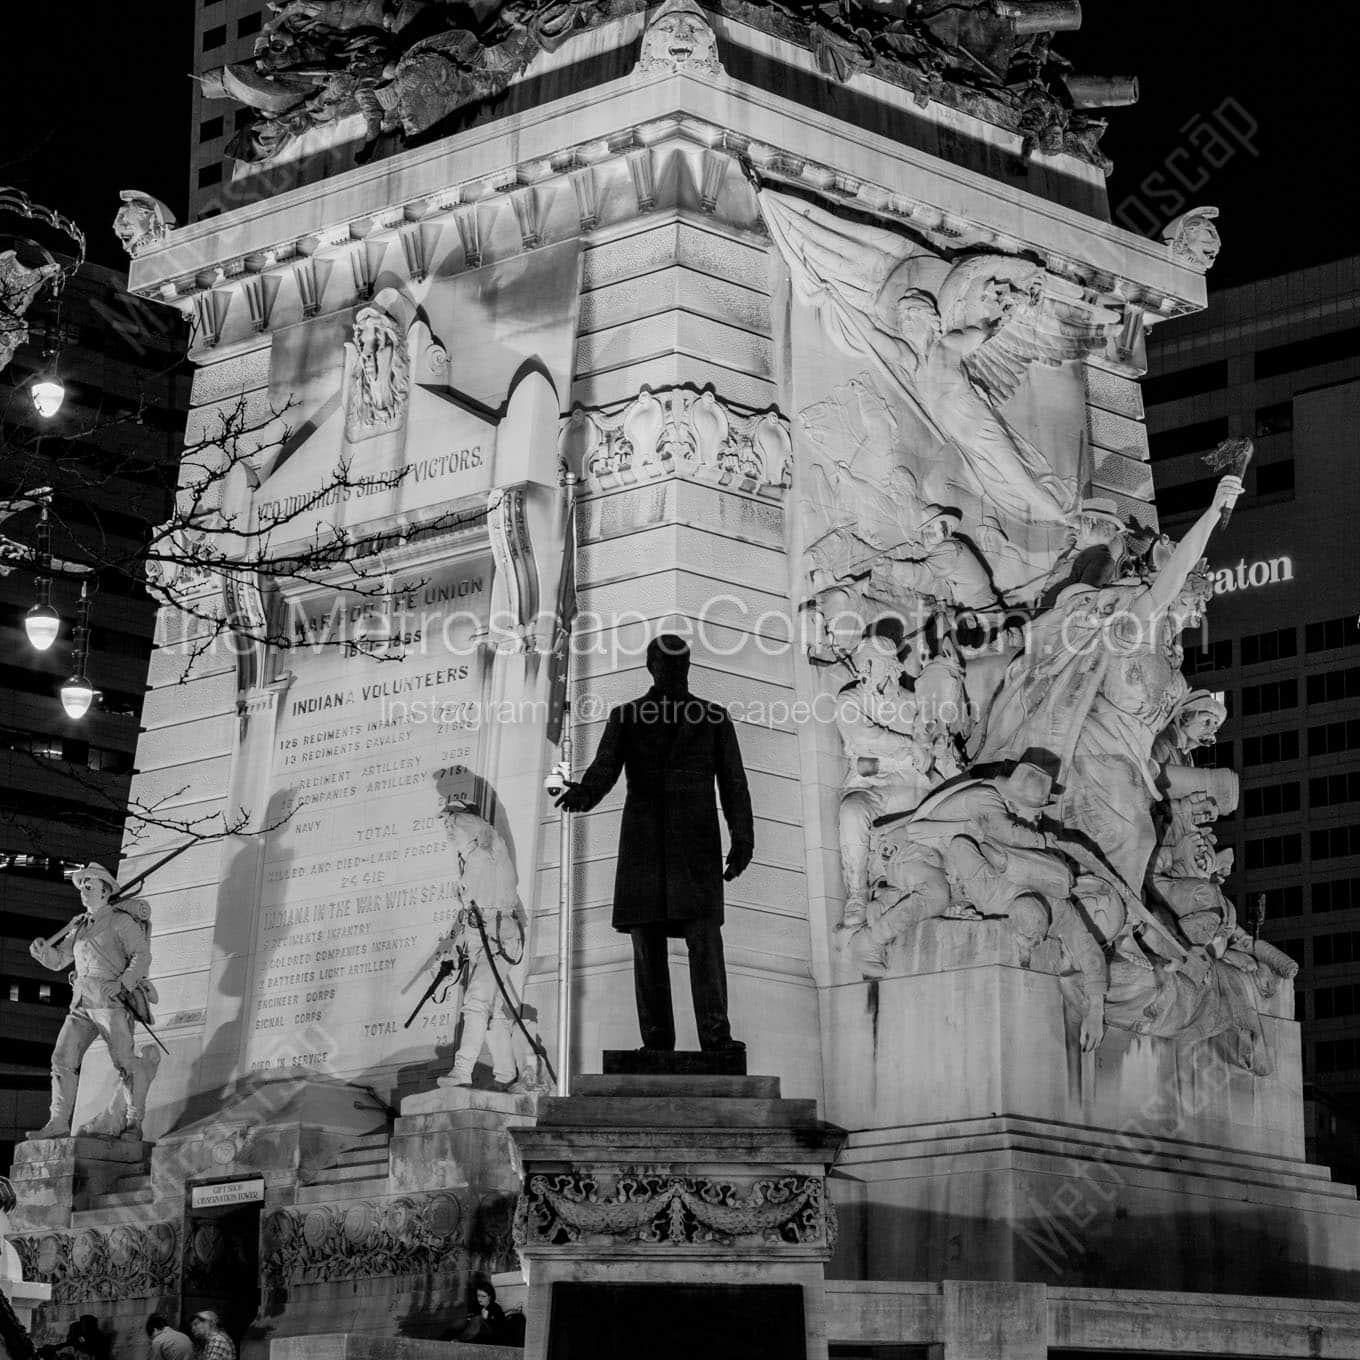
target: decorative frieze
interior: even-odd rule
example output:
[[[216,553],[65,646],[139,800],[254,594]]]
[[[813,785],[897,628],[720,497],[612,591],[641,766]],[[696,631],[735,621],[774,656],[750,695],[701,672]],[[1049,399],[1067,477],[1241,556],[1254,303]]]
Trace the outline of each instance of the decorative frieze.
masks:
[[[834,1246],[836,1228],[822,1177],[791,1174],[739,1182],[642,1169],[609,1176],[579,1171],[530,1175],[516,1211],[516,1246],[561,1246],[588,1240],[636,1243],[659,1246],[714,1243],[726,1247],[763,1244]]]
[[[738,489],[778,493],[792,482],[792,449],[787,421],[774,411],[743,415],[730,407],[708,387],[701,392],[679,386],[655,392],[644,386],[636,398],[622,407],[589,409],[578,406],[562,426],[560,449],[564,466],[581,476],[589,492],[675,475],[686,476]]]
[[[467,1205],[454,1193],[436,1192],[385,1200],[368,1200],[281,1209],[267,1215],[262,1228],[262,1275],[266,1287],[278,1289],[293,1285],[330,1283],[338,1280],[427,1274],[453,1266],[462,1251],[468,1225]]]
[[[152,1297],[178,1292],[180,1264],[180,1231],[174,1222],[154,1222],[68,1232],[37,1233],[9,1238],[19,1255],[26,1279],[52,1285],[52,1302],[61,1304]]]

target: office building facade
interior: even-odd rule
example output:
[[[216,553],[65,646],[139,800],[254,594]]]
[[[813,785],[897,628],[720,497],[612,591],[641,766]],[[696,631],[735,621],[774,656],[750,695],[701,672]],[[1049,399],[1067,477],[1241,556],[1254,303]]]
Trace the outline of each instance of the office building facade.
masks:
[[[0,927],[0,1157],[7,1160],[16,1141],[47,1120],[50,1055],[71,994],[65,975],[42,969],[27,953],[31,940],[57,931],[80,907],[68,874],[90,859],[117,867],[156,609],[140,585],[118,566],[140,540],[146,523],[164,519],[182,440],[189,385],[180,365],[184,341],[177,317],[128,296],[122,274],[87,263],[65,288],[59,318],[49,301],[40,300],[27,316],[32,334],[0,378],[0,499],[9,500],[44,484],[53,485],[53,551],[62,558],[110,563],[89,578],[93,588],[88,675],[101,695],[83,719],[69,718],[58,693],[71,670],[79,581],[58,574],[51,599],[63,618],[62,632],[48,652],[35,651],[26,639],[22,619],[35,600],[35,575],[22,564],[0,577]],[[58,415],[40,425],[26,388],[50,347],[58,348],[67,397]],[[9,518],[3,532],[18,544],[33,544],[35,511]]]
[[[1150,450],[1163,525],[1174,535],[1207,503],[1216,477],[1202,456],[1228,435],[1252,436],[1256,452],[1231,523],[1210,545],[1217,591],[1203,635],[1187,648],[1186,670],[1194,685],[1223,693],[1231,714],[1221,733],[1216,763],[1240,770],[1242,804],[1220,830],[1220,841],[1236,848],[1236,870],[1228,885],[1243,919],[1264,905],[1263,934],[1301,963],[1296,1012],[1303,1021],[1305,1082],[1333,1109],[1353,1112],[1360,1104],[1360,545],[1360,481],[1355,464],[1360,410],[1360,259],[1352,258],[1219,292],[1205,312],[1158,329],[1149,346],[1150,375],[1144,385]]]

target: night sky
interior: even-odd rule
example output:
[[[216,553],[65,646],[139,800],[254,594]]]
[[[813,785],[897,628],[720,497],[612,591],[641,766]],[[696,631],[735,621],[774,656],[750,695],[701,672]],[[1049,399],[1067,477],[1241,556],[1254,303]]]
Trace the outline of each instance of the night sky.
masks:
[[[1217,287],[1358,252],[1352,177],[1357,8],[1341,2],[1296,8],[1253,0],[1086,0],[1083,31],[1059,36],[1054,46],[1083,72],[1138,75],[1143,93],[1138,107],[1113,111],[1104,146],[1116,163],[1109,187],[1116,220],[1147,235],[1185,206],[1219,205],[1224,249],[1209,282]],[[19,64],[0,155],[0,179],[79,219],[89,236],[91,257],[120,268],[126,261],[110,228],[120,188],[141,188],[165,200],[183,221],[188,179],[192,6],[189,0],[136,0],[133,4],[11,5],[5,15],[6,65]]]

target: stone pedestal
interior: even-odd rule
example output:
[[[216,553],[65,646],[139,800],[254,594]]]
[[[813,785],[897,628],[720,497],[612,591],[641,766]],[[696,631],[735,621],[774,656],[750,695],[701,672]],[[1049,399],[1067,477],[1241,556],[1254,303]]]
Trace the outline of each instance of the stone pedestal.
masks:
[[[26,1140],[17,1144],[10,1176],[18,1202],[12,1217],[16,1228],[71,1227],[73,1213],[91,1208],[95,1198],[114,1192],[119,1181],[147,1172],[153,1145],[148,1142],[89,1136]]]
[[[589,1329],[624,1307],[648,1315],[662,1345],[695,1288],[724,1293],[737,1309],[746,1290],[752,1317],[773,1306],[780,1316],[765,1316],[770,1336],[782,1325],[793,1339],[781,1355],[801,1354],[819,1360],[827,1356],[823,1298],[824,1272],[837,1231],[826,1193],[826,1175],[844,1136],[841,1130],[819,1120],[813,1100],[781,1100],[775,1077],[581,1076],[570,1097],[543,1099],[534,1125],[510,1130],[522,1167],[524,1186],[516,1218],[516,1240],[528,1279],[526,1360],[544,1360],[552,1343],[579,1346],[604,1334]]]
[[[1304,1161],[1297,1026],[1288,1015],[1292,999],[1278,996],[1260,1020],[1276,1061],[1271,1076],[1254,1076],[1231,1063],[1215,1041],[1181,1046],[1112,1029],[1097,1054],[1081,1054],[1057,976],[1018,966],[1006,923],[934,921],[915,932],[909,975],[832,989],[829,1013],[839,1059],[829,1066],[828,1113],[852,1129],[833,1182],[844,1228],[831,1273],[839,1278],[933,1280],[961,1273],[977,1279],[1118,1287],[1132,1279],[1149,1288],[1347,1298],[1360,1283],[1360,1211],[1354,1188],[1333,1183],[1327,1170]]]

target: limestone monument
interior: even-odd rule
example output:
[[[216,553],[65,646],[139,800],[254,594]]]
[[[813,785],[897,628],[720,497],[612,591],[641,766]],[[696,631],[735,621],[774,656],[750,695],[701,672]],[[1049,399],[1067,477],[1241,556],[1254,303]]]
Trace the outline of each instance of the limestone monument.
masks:
[[[1205,209],[1149,241],[1110,222],[1098,101],[1128,102],[1132,80],[1076,74],[1060,49],[1083,15],[1074,0],[917,4],[514,0],[469,8],[433,0],[291,0],[268,11],[254,55],[203,78],[204,99],[236,114],[227,210],[145,240],[129,261],[130,290],[193,321],[185,564],[154,574],[161,611],[134,778],[137,801],[240,830],[190,847],[147,883],[165,1053],[135,1139],[55,1136],[19,1145],[12,1240],[27,1279],[53,1286],[34,1323],[45,1340],[86,1311],[135,1338],[147,1313],[217,1311],[247,1359],[418,1357],[464,1319],[479,1276],[525,1321],[531,1360],[562,1340],[603,1354],[617,1322],[700,1346],[686,1319],[722,1318],[728,1353],[809,1355],[934,1346],[967,1359],[1095,1350],[1152,1355],[1352,1355],[1359,1345],[1360,1206],[1306,1155],[1292,962],[1243,927],[1233,901],[1252,886],[1215,823],[1241,796],[1236,774],[1203,763],[1221,710],[1182,675],[1183,645],[1210,605],[1221,522],[1243,493],[1244,445],[1224,446],[1199,517],[1177,544],[1159,531],[1140,388],[1148,328],[1202,309],[1218,230]],[[683,637],[708,721],[644,727],[648,642]],[[636,1046],[641,959],[644,1043],[686,1050],[744,1042],[751,1075],[601,1072],[605,1057]],[[699,1015],[662,1007],[669,931],[695,915]],[[84,1056],[74,1129],[107,1109],[123,1080],[98,1043]],[[468,969],[419,1008],[436,942]],[[169,850],[156,832],[125,848],[125,876]],[[545,782],[564,763],[576,812],[554,809]]]
[[[570,784],[557,801],[570,813],[588,812],[604,798],[623,773],[628,789],[622,819],[612,918],[614,928],[631,936],[637,1013],[644,1049],[673,1051],[676,1039],[667,956],[668,938],[683,938],[688,951],[692,995],[700,1049],[717,1053],[745,1048],[731,1033],[722,942],[723,884],[739,877],[750,865],[755,849],[751,802],[735,729],[724,708],[696,698],[689,690],[690,649],[681,637],[666,633],[647,644],[647,668],[654,683],[641,699],[612,711],[595,758],[578,783]],[[731,838],[724,869],[713,797],[715,782]]]

